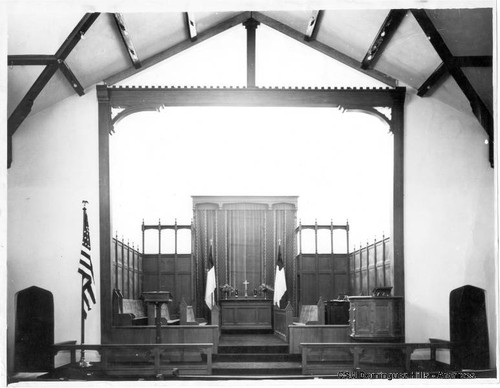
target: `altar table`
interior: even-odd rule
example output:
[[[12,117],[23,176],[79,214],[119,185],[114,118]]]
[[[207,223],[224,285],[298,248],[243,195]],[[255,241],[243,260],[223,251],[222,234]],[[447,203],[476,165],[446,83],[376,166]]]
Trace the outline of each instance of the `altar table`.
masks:
[[[250,297],[240,297],[220,300],[221,312],[221,330],[272,330],[272,300]]]

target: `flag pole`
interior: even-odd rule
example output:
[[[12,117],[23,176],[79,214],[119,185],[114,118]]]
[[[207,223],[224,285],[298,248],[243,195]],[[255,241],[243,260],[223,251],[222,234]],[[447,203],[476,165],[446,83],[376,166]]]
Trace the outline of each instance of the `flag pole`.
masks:
[[[84,345],[85,341],[85,323],[84,298],[84,281],[85,281],[83,276],[82,274],[81,297],[81,345]],[[81,351],[81,357],[80,359],[79,366],[83,368],[85,367],[89,367],[90,363],[85,360],[85,352],[82,346]],[[89,202],[85,200],[82,201],[83,209],[83,218],[85,219],[86,206]]]

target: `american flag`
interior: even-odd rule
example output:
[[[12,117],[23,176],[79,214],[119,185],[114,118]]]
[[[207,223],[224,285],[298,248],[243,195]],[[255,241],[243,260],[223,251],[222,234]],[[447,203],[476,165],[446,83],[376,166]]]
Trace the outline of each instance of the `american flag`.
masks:
[[[83,238],[78,271],[82,276],[82,313],[84,320],[87,316],[87,313],[96,302],[95,297],[95,286],[92,262],[91,257],[91,250],[89,228],[88,219],[85,206],[83,209]]]

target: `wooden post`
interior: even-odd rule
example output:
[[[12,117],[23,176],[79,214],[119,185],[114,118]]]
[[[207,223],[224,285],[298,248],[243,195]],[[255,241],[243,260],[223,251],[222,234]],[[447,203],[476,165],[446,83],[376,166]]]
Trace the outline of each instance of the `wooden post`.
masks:
[[[289,301],[287,305],[285,308],[286,326],[288,329],[288,326],[293,324],[293,310],[292,306]],[[287,334],[287,339],[288,337],[288,332]]]
[[[187,304],[184,298],[182,298],[180,305],[180,325],[186,325],[187,319]]]
[[[374,278],[375,282],[374,287],[377,287],[378,285],[378,281],[377,258],[377,242],[375,237],[374,240],[374,245],[373,243],[374,251]]]
[[[220,309],[218,305],[216,304],[213,305],[211,312],[211,325],[215,325],[220,326]]]
[[[157,268],[157,285],[156,290],[158,291],[162,290],[160,288],[161,283],[160,280],[160,269],[161,249],[161,220],[159,220],[158,229],[158,249]]]
[[[405,284],[404,279],[404,104],[405,94],[400,97],[395,99],[392,111],[391,129],[394,136],[394,165],[393,180],[394,184],[393,191],[393,218],[392,231],[393,261],[393,278],[394,296],[404,296],[405,292],[404,287]]]
[[[256,71],[255,67],[256,55],[256,29],[260,23],[253,18],[249,18],[246,22],[243,23],[247,31],[247,87],[256,87]]]
[[[102,343],[110,342],[110,336],[112,325],[111,296],[110,287],[112,286],[111,281],[111,263],[112,259],[111,255],[112,227],[110,207],[110,185],[109,152],[109,134],[112,128],[110,98],[108,89],[106,85],[96,85],[98,102],[99,132],[99,205],[100,245],[100,295],[101,317],[101,339]]]
[[[324,325],[325,323],[325,306],[322,297],[320,297],[317,305],[318,307],[318,321],[320,325]]]

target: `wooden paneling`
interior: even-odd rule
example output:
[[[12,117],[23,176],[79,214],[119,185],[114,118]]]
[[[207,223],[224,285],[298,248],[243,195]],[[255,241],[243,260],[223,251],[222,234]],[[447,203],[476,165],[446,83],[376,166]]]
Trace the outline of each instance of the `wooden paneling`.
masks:
[[[373,288],[378,287],[389,287],[393,285],[393,271],[390,238],[384,238],[381,240],[367,245],[356,250],[349,255],[349,264],[351,276],[350,281],[350,295],[371,295]]]
[[[127,243],[120,241],[116,238],[113,238],[111,255],[112,259],[112,278],[113,288],[118,289],[122,292],[124,298],[132,299],[136,299],[140,297],[142,290],[142,274],[140,268],[142,268],[141,264],[142,258],[141,254]]]
[[[348,273],[347,268],[348,256],[341,254],[302,254],[297,258],[298,262],[300,282],[299,297],[300,304],[316,304],[320,297],[324,300],[329,300],[337,298],[341,294],[348,294]]]
[[[145,254],[143,257],[143,268],[144,278],[143,291],[156,291],[158,274],[157,273],[157,263],[159,257],[160,263],[160,291],[171,291],[173,300],[169,307],[171,312],[177,314],[179,310],[180,303],[183,298],[189,303],[193,302],[192,287],[192,275],[191,271],[192,265],[192,258],[190,254],[160,254]]]
[[[310,343],[342,343],[351,342],[351,338],[349,337],[350,331],[349,325],[317,325],[297,326],[291,325],[289,328],[289,352],[295,354],[301,353],[300,344],[305,342]]]

